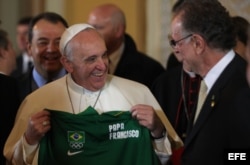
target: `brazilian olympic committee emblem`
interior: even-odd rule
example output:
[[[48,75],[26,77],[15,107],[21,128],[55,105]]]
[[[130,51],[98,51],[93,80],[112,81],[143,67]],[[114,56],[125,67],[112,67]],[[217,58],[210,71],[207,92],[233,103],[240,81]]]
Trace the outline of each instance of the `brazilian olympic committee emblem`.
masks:
[[[71,149],[76,150],[80,150],[82,149],[85,142],[85,132],[83,131],[68,131],[68,142]]]

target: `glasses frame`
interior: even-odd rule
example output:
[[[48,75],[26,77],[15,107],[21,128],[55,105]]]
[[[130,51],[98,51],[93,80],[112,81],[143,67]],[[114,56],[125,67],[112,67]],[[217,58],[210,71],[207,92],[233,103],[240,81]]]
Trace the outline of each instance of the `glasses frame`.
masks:
[[[172,48],[175,48],[179,42],[192,36],[194,35],[192,34],[190,34],[176,41],[173,39],[170,40],[169,43]]]

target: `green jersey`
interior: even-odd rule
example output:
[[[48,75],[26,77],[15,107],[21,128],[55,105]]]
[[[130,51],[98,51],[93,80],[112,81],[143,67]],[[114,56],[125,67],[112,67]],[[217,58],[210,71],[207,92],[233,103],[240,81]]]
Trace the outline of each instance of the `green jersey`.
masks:
[[[149,130],[139,124],[137,120],[133,119],[129,111],[112,111],[104,113],[100,115],[90,106],[88,109],[78,114],[73,114],[65,112],[50,110],[51,114],[51,129],[43,138],[40,143],[38,162],[39,165],[98,165],[102,164],[107,165],[155,165],[160,163],[155,153],[153,148]]]

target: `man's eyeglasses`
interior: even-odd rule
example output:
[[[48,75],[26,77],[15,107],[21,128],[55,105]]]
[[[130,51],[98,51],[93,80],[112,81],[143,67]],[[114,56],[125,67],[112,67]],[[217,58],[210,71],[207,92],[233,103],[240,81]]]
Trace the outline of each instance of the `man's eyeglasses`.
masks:
[[[187,38],[192,36],[194,34],[190,34],[176,41],[172,39],[169,41],[170,46],[173,48],[175,48],[178,42],[183,41],[181,40],[187,39]]]

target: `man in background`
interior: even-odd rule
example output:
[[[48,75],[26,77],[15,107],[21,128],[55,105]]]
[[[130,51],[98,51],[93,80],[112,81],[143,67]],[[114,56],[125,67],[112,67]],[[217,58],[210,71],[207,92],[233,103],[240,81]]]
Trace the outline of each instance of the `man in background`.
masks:
[[[105,40],[107,46],[110,65],[109,63],[109,73],[132,80],[142,83],[150,88],[153,82],[158,75],[164,72],[164,69],[162,65],[147,55],[142,53],[137,50],[136,45],[132,38],[126,32],[126,22],[124,13],[121,9],[116,6],[112,4],[106,4],[99,6],[92,10],[89,15],[88,19],[88,23],[96,28],[103,36]]]
[[[1,129],[0,138],[0,150],[3,151],[4,145],[7,138],[13,126],[17,110],[19,105],[18,88],[16,80],[8,75],[10,74],[15,65],[15,53],[11,43],[10,42],[7,32],[1,29],[0,30],[0,92],[0,104],[1,108],[0,123],[0,131]],[[0,158],[0,164],[3,165],[5,164],[5,159],[2,152],[1,151]]]
[[[151,90],[155,96],[165,113],[168,117],[171,123],[182,140],[185,141],[186,134],[188,123],[191,117],[191,115],[194,110],[196,106],[199,87],[201,78],[197,74],[193,73],[189,66],[183,61],[183,57],[179,54],[177,49],[175,49],[177,47],[177,43],[169,37],[170,46],[173,48],[173,51],[170,56],[177,60],[179,64],[177,65],[172,65],[171,63],[171,68],[168,69],[155,80],[152,86]],[[173,8],[173,12],[180,6],[183,1],[177,1]]]
[[[20,96],[22,100],[30,93],[44,85],[65,75],[66,72],[62,65],[60,61],[61,55],[59,48],[59,42],[62,34],[64,30],[68,27],[68,25],[64,18],[58,14],[53,12],[45,12],[39,14],[32,19],[29,26],[28,37],[28,52],[32,57],[34,61],[34,68],[21,77],[19,85],[20,85]]]
[[[250,30],[250,26],[246,31],[248,36],[247,40],[246,49],[246,54],[245,58],[247,62],[246,76],[248,84],[248,87],[245,88],[241,90],[240,94],[236,96],[234,107],[235,110],[233,115],[234,117],[232,121],[232,125],[231,129],[233,130],[232,138],[231,139],[235,141],[237,141],[237,145],[231,146],[237,149],[237,150],[231,150],[231,152],[237,152],[240,148],[240,151],[247,154],[248,155],[250,152],[250,140],[249,142],[250,136],[250,119],[249,121],[250,115],[250,110],[249,112],[250,106],[250,78]],[[249,156],[247,156],[247,159],[244,163],[249,164],[250,160]]]
[[[234,48],[235,52],[243,58],[246,59],[247,39],[248,41],[248,28],[250,24],[249,24],[248,20],[243,17],[239,16],[233,16],[232,19],[234,24],[236,35],[236,46]]]
[[[16,60],[16,68],[12,73],[11,75],[14,77],[18,78],[29,71],[33,65],[33,60],[31,56],[32,55],[29,55],[27,51],[28,35],[28,30],[29,24],[32,18],[32,17],[27,16],[29,17],[24,17],[19,20],[16,27],[16,40],[18,48],[20,52],[17,57]]]

